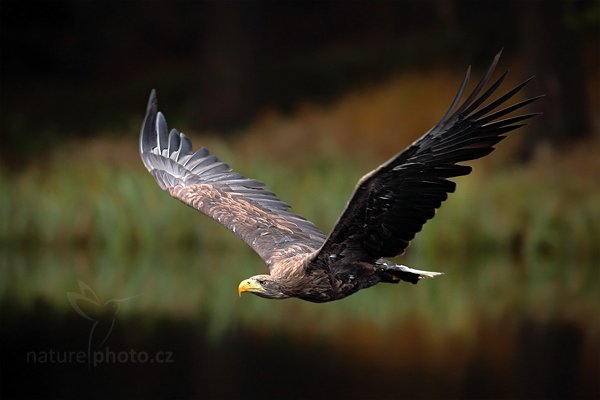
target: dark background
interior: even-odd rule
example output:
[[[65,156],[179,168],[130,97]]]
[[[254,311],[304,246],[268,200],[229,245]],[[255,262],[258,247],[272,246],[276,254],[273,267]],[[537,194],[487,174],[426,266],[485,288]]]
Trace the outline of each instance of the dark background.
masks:
[[[139,119],[141,107],[150,88],[156,87],[162,99],[172,106],[171,118],[186,118],[193,129],[216,129],[231,133],[247,124],[263,107],[291,110],[299,101],[329,102],[348,90],[385,79],[400,71],[438,66],[463,69],[467,64],[485,65],[500,48],[506,48],[505,57],[517,56],[522,59],[522,76],[539,75],[530,92],[546,94],[545,107],[550,113],[531,135],[557,141],[567,141],[590,133],[590,110],[586,100],[586,79],[598,66],[598,3],[593,1],[374,1],[319,1],[177,2],[147,1],[101,2],[87,1],[1,1],[1,29],[0,128],[3,138],[3,160],[15,161],[32,152],[57,143],[56,136],[87,136],[118,128],[125,129]]]

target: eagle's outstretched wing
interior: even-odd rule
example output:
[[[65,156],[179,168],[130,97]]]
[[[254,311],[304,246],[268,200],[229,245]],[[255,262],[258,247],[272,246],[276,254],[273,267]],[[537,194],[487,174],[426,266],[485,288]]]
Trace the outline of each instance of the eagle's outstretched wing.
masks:
[[[434,216],[436,210],[455,188],[455,183],[447,179],[469,174],[472,168],[457,163],[482,157],[493,151],[493,146],[505,137],[505,133],[523,126],[521,122],[537,114],[524,114],[502,119],[506,115],[527,105],[542,96],[521,101],[502,109],[496,109],[510,99],[530,81],[525,81],[487,105],[482,105],[498,88],[506,76],[506,72],[484,91],[500,58],[501,51],[496,56],[484,76],[459,108],[471,72],[469,68],[455,98],[447,112],[436,125],[407,148],[362,178],[358,183],[348,205],[321,249],[315,254],[314,265],[327,265],[326,258],[346,258],[371,262],[382,257],[392,257],[402,254],[410,242],[426,222]]]
[[[259,254],[269,267],[277,260],[301,253],[312,253],[324,243],[325,236],[318,228],[302,217],[289,212],[290,206],[278,199],[275,194],[265,189],[265,185],[261,182],[243,177],[203,148],[193,153],[190,138],[174,129],[168,132],[166,121],[162,113],[157,112],[157,97],[153,89],[148,102],[147,111],[141,131],[140,140],[140,153],[144,164],[157,181],[160,187],[174,197],[214,219],[239,236]]]

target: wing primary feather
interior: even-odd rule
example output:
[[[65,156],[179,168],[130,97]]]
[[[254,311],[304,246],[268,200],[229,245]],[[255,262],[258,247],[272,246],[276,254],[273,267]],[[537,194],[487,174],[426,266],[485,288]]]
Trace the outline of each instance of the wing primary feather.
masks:
[[[521,108],[545,96],[537,96],[519,102],[500,110],[481,118],[477,119],[477,123],[484,124],[490,121],[492,121],[520,108]]]
[[[185,156],[191,154],[192,150],[192,144],[190,140],[185,134],[181,133],[180,134],[180,140],[178,152],[179,154],[178,161],[182,155]]]
[[[202,147],[198,150],[183,164],[186,168],[191,169],[202,159],[206,157],[210,154],[208,150],[206,148]]]
[[[163,149],[167,149],[168,137],[167,124],[166,120],[164,116],[161,112],[158,112],[157,117],[156,123],[157,141],[157,151],[160,153]]]
[[[448,116],[450,116],[458,105],[461,99],[468,84],[470,76],[471,70],[471,66],[469,66],[466,72],[462,82],[453,101],[450,106],[446,112],[442,117],[436,127],[440,126],[446,122]]]
[[[146,111],[146,115],[141,129],[140,142],[140,152],[142,153],[149,152],[155,146],[156,136],[154,133],[154,128],[155,120],[157,112],[157,101],[156,90],[152,88],[148,101]]]
[[[509,71],[505,71],[483,94],[465,109],[461,111],[463,115],[469,115],[472,111],[476,110],[479,106],[493,94],[505,79]]]
[[[532,117],[540,115],[542,113],[531,113],[508,118],[492,122],[482,125],[482,128],[486,128],[488,130],[496,128],[501,127],[532,118]]]
[[[174,153],[179,149],[180,145],[180,138],[179,134],[176,129],[172,129],[169,135],[168,140],[168,146],[167,153],[169,156]],[[177,157],[175,157],[176,161]]]
[[[535,77],[531,77],[526,80],[505,94],[489,104],[480,110],[469,116],[476,121],[480,117],[486,114],[512,97],[531,81]],[[543,96],[538,96],[536,99]]]
[[[468,111],[464,110],[465,107],[469,106],[487,83],[488,83],[495,70],[503,50],[500,50],[496,55],[493,60],[491,64],[487,70],[484,76],[473,90],[469,96],[465,101],[461,107],[455,112],[458,114],[463,113],[468,115]],[[494,85],[498,86],[504,78],[508,71],[506,71]],[[481,102],[485,100],[489,94],[481,96],[484,99]],[[481,98],[476,101],[479,102]],[[492,91],[496,89],[492,89]]]

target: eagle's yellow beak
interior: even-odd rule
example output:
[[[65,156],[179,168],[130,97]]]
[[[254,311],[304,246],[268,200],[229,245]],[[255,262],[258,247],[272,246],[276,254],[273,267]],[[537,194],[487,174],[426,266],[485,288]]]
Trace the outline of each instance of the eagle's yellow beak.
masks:
[[[265,290],[260,284],[253,279],[249,279],[242,281],[238,287],[238,294],[240,297],[243,292],[264,292]]]

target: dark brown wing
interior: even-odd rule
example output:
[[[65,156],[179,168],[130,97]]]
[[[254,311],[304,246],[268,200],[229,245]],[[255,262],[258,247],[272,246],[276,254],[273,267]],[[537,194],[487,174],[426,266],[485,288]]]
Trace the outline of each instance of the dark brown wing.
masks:
[[[270,267],[274,261],[304,252],[308,253],[313,252],[323,244],[325,236],[318,228],[302,217],[289,212],[290,206],[278,199],[275,194],[267,190],[262,182],[246,178],[232,171],[230,167],[208,152],[204,147],[192,153],[192,143],[188,137],[174,129],[168,134],[166,121],[163,115],[157,111],[157,101],[154,89],[149,98],[146,116],[141,130],[140,143],[140,153],[144,164],[157,181],[160,187],[174,197],[209,216],[223,225],[240,237],[257,252]]]
[[[486,90],[482,92],[489,81],[500,57],[499,52],[484,76],[461,106],[457,108],[466,88],[470,72],[469,68],[454,100],[448,111],[436,125],[414,143],[360,180],[347,207],[323,246],[315,257],[316,265],[326,265],[325,259],[345,257],[358,260],[373,261],[383,257],[392,257],[402,254],[417,232],[421,230],[426,221],[433,217],[436,210],[455,188],[455,183],[447,179],[469,174],[472,168],[457,163],[482,157],[490,153],[494,145],[504,138],[504,134],[525,125],[519,123],[537,114],[525,114],[500,120],[505,115],[530,103],[540,97],[527,99],[497,111],[496,109],[516,94],[529,80],[524,82],[486,106],[481,106],[500,85],[506,76],[506,72]]]

